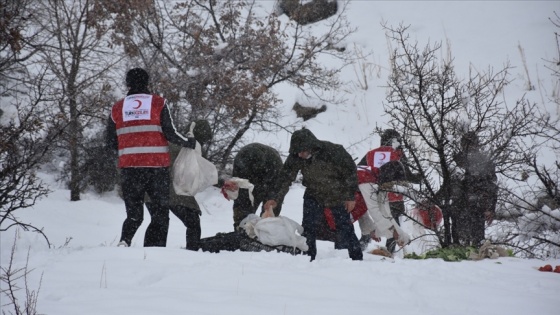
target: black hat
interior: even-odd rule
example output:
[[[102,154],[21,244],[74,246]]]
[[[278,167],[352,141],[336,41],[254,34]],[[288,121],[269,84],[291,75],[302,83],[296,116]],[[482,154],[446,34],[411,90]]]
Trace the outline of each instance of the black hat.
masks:
[[[381,135],[381,146],[392,146],[393,139],[396,139],[399,143],[401,142],[401,138],[400,133],[393,129],[385,129]]]
[[[149,80],[149,75],[144,69],[140,68],[135,68],[130,70],[129,70],[126,75],[126,81],[127,87],[134,89],[142,88],[146,88],[148,86]]]

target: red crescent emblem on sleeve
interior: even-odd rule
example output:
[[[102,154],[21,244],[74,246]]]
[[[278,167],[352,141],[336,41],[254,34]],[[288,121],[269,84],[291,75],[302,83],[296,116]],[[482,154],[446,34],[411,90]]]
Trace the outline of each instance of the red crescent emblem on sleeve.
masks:
[[[143,103],[139,100],[133,100],[138,103],[138,105],[132,108],[136,109],[140,108],[142,104]]]

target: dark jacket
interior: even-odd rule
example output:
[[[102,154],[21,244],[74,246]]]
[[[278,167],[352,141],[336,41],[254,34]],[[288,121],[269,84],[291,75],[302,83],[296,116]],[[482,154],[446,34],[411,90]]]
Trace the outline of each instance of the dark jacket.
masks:
[[[339,205],[346,201],[354,200],[354,194],[358,189],[358,184],[356,170],[356,165],[348,152],[340,145],[318,140],[309,129],[302,129],[297,131],[292,135],[290,144],[289,155],[284,163],[282,170],[275,184],[274,194],[270,198],[276,200],[280,197],[284,197],[300,170],[303,176],[302,184],[306,187],[305,195],[315,199],[326,208]],[[299,157],[297,153],[308,150],[313,155],[306,160]]]
[[[477,213],[482,213],[486,211],[494,212],[496,207],[498,190],[497,181],[497,177],[495,169],[495,165],[489,156],[485,153],[476,148],[471,148],[468,150],[462,151],[454,155],[454,159],[458,166],[464,170],[464,172],[461,183],[461,190],[463,195],[460,202],[461,206]]]
[[[260,191],[268,191],[273,184],[275,179],[278,175],[283,163],[279,153],[273,147],[258,143],[252,143],[241,148],[234,159],[232,177],[237,177],[247,179]]]

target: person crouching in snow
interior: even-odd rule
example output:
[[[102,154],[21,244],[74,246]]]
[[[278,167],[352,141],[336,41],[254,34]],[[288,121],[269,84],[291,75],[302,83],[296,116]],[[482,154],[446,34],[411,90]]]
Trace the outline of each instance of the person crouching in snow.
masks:
[[[287,193],[291,184],[296,178],[300,170],[303,177],[302,185],[306,187],[304,195],[302,225],[304,229],[303,236],[307,237],[308,253],[312,262],[316,257],[316,241],[318,226],[318,217],[323,215],[325,208],[330,208],[334,218],[336,230],[344,244],[340,244],[341,248],[347,248],[350,258],[354,260],[363,260],[363,254],[348,214],[353,211],[355,205],[354,193],[358,188],[358,184],[356,172],[356,166],[351,156],[341,145],[318,140],[310,130],[306,129],[296,130],[292,135],[290,143],[289,154],[275,183],[275,188],[270,190],[270,198],[265,205],[265,209],[271,207],[276,208]]]
[[[398,218],[400,214],[404,214],[404,204],[402,195],[391,192],[395,183],[404,183],[411,177],[415,183],[418,176],[413,174],[404,162],[404,154],[400,145],[400,135],[394,129],[386,129],[381,136],[381,146],[368,152],[358,164],[359,189],[365,201],[368,211],[358,220],[362,234],[360,241],[363,251],[371,239],[379,241],[381,236],[387,238],[387,249],[392,254],[397,243],[401,247],[409,242],[410,238],[400,227]]]
[[[282,160],[277,150],[269,146],[259,143],[251,143],[241,148],[235,157],[233,165],[232,178],[224,181],[222,188],[222,192],[228,200],[234,200],[233,211],[234,230],[238,230],[241,222],[244,219],[250,214],[254,214],[264,201],[273,185],[274,181],[281,169],[283,164]],[[260,215],[263,217],[279,216],[283,197],[279,201],[280,205],[273,210],[266,209],[263,204]]]

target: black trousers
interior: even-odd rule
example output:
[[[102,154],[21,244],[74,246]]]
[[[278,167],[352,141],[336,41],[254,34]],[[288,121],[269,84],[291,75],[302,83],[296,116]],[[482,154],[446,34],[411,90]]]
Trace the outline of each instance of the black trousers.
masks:
[[[120,241],[125,241],[129,246],[135,234],[143,221],[144,208],[143,210],[145,194],[149,195],[151,202],[147,204],[148,209],[151,217],[151,221],[146,231],[144,242],[144,246],[156,246],[165,247],[169,225],[169,192],[170,176],[168,168],[121,168],[121,183],[127,216],[123,224]]]
[[[186,228],[186,249],[196,251],[200,248],[201,233],[200,214],[200,210],[196,210],[185,206],[179,205],[171,205],[170,208],[171,212],[174,214],[182,221]]]
[[[355,234],[354,227],[346,210],[343,204],[330,208],[334,218],[335,222],[338,244],[339,248],[348,248],[349,257],[353,260],[362,260],[363,256],[357,236]],[[324,215],[324,206],[308,195],[304,195],[302,225],[304,229],[303,237],[305,235],[307,244],[309,247],[307,254],[311,257],[311,261],[315,259],[317,250],[316,243],[317,235],[320,228],[319,223]]]

